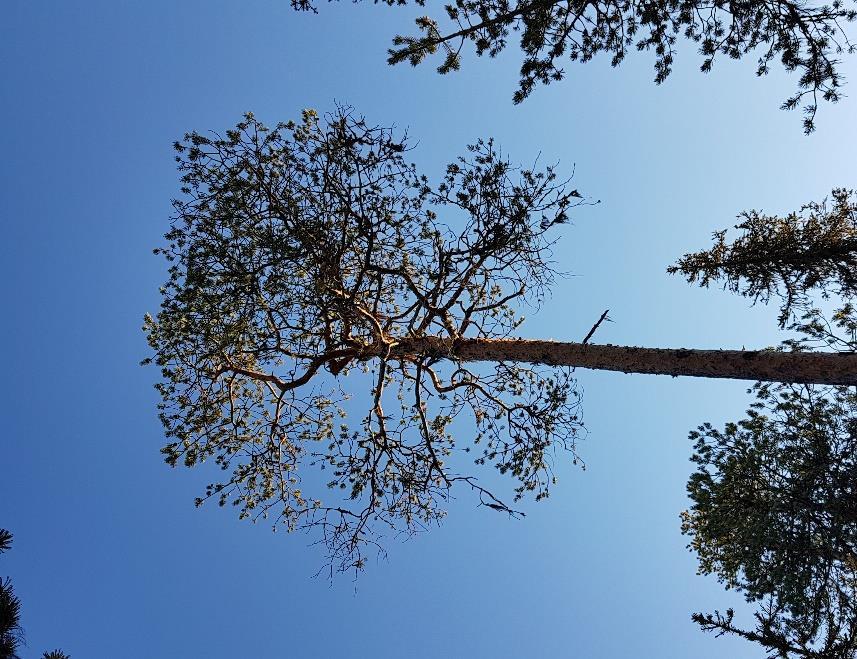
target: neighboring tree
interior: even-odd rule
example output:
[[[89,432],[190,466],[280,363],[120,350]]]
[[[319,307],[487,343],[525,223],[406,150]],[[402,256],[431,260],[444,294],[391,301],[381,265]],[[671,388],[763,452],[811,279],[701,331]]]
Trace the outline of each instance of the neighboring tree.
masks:
[[[782,298],[779,322],[783,328],[796,309],[804,309],[811,304],[810,295],[815,291],[826,297],[832,294],[845,299],[857,296],[857,193],[844,189],[833,189],[831,202],[810,203],[785,217],[769,216],[754,210],[744,212],[739,216],[742,221],[734,227],[744,232],[730,244],[726,241],[727,230],[714,233],[714,245],[710,250],[687,254],[668,270],[671,274],[680,273],[691,283],[698,282],[702,287],[722,280],[724,288],[757,301],[767,302],[774,295]]]
[[[758,53],[756,72],[759,76],[766,74],[772,61],[779,60],[786,71],[799,71],[798,90],[782,104],[786,110],[803,105],[805,132],[812,131],[819,101],[839,101],[842,80],[837,68],[839,55],[855,50],[843,27],[857,17],[853,0],[835,0],[829,4],[798,0],[457,0],[445,5],[444,26],[426,15],[416,20],[419,36],[396,36],[388,61],[392,64],[407,62],[415,65],[442,49],[445,58],[437,70],[444,74],[461,67],[461,53],[467,42],[472,42],[477,54],[495,56],[505,49],[512,32],[520,32],[520,47],[524,57],[514,102],[523,101],[539,82],[545,84],[564,78],[563,60],[587,62],[602,52],[610,56],[613,67],[621,63],[629,51],[653,50],[655,57],[655,82],[662,83],[670,73],[680,39],[697,44],[704,73],[710,70],[717,56],[739,59]],[[312,0],[290,0],[295,9],[316,11]],[[407,0],[381,0],[390,5],[406,4]]]
[[[853,659],[857,654],[857,390],[853,387],[828,387],[766,384],[755,386],[756,399],[745,420],[727,424],[721,432],[707,423],[690,435],[695,441],[694,461],[698,466],[687,487],[694,506],[683,517],[683,531],[693,537],[690,546],[698,553],[701,574],[716,574],[721,582],[742,592],[750,602],[760,602],[755,628],[743,629],[734,622],[732,611],[692,616],[705,630],[738,635],[766,646],[772,656]]]
[[[21,602],[14,592],[10,578],[0,579],[0,659],[21,659],[17,653],[20,646],[24,644],[24,634],[20,622]],[[8,530],[0,528],[0,553],[7,551],[11,546],[13,535]],[[71,659],[59,650],[44,653],[43,659]]]
[[[250,115],[224,136],[191,133],[175,147],[184,185],[163,253],[171,264],[160,313],[145,324],[155,363],[163,369],[161,418],[171,442],[163,450],[168,464],[193,466],[211,457],[228,475],[212,485],[198,503],[211,498],[240,507],[240,517],[273,517],[288,529],[317,527],[337,570],[363,566],[365,545],[376,543],[383,530],[410,532],[440,520],[453,484],[472,487],[486,506],[514,514],[514,510],[463,469],[461,454],[476,448],[476,460],[517,478],[514,501],[532,492],[537,500],[548,495],[555,447],[573,453],[580,428],[577,392],[569,368],[544,369],[539,366],[600,368],[630,372],[836,383],[857,381],[857,356],[792,352],[664,350],[512,339],[522,304],[538,305],[554,278],[550,234],[583,199],[548,167],[543,171],[513,169],[490,141],[473,144],[435,188],[403,159],[408,145],[390,130],[370,127],[345,108],[323,120],[308,110],[301,121],[266,129]],[[325,484],[342,495],[326,502],[303,491],[313,485],[312,465],[331,474]],[[342,425],[346,383],[367,411],[356,427]],[[466,410],[476,424],[463,441],[455,437],[450,424]],[[439,219],[440,212],[460,223],[454,228]]]
[[[10,578],[0,579],[0,659],[18,659],[17,650],[24,640],[22,628],[20,624],[20,614],[21,604],[19,598],[16,596]],[[11,546],[13,536],[7,529],[0,529],[0,553],[7,551]]]
[[[13,586],[9,577],[0,581],[0,659],[18,659],[17,649],[23,641],[23,631],[20,625],[20,599],[15,595]]]
[[[699,466],[687,484],[693,507],[683,515],[683,532],[691,536],[690,547],[698,554],[701,574],[714,574],[728,587],[741,591],[750,602],[759,602],[754,629],[736,624],[733,610],[692,616],[706,630],[737,635],[765,646],[771,657],[810,657],[822,659],[853,659],[857,654],[857,386],[774,385],[758,383],[754,388],[756,399],[744,420],[726,425],[722,432],[705,423],[690,435],[695,444],[694,462]],[[834,190],[832,210],[824,203],[807,205],[800,213],[783,218],[748,213],[739,228],[745,232],[729,246],[722,232],[715,234],[716,245],[711,251],[687,255],[672,269],[703,285],[722,278],[729,289],[756,300],[782,299],[781,326],[801,309],[805,313],[790,326],[799,336],[784,343],[792,351],[832,350],[853,354],[857,347],[857,314],[851,302],[857,290],[854,192]],[[829,321],[812,307],[811,292],[840,295],[842,304]]]

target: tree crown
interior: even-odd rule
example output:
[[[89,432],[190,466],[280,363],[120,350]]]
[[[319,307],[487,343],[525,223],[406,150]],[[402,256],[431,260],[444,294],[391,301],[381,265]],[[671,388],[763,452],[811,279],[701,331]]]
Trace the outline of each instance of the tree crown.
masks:
[[[699,466],[687,485],[693,507],[683,515],[683,532],[692,536],[690,546],[699,556],[700,573],[717,575],[721,582],[744,593],[748,601],[761,601],[756,631],[739,630],[732,621],[732,612],[694,615],[704,629],[735,633],[767,646],[775,656],[850,657],[857,646],[857,412],[857,395],[853,387],[778,386],[756,385],[756,402],[749,408],[747,418],[719,430],[706,423],[690,435],[695,442],[694,462]]]
[[[857,17],[854,3],[836,0],[829,4],[791,0],[764,1],[728,0],[457,0],[444,5],[446,27],[427,15],[417,19],[418,36],[397,35],[387,60],[392,64],[408,62],[415,65],[442,49],[444,58],[437,70],[443,74],[461,68],[461,50],[471,41],[477,54],[495,56],[505,49],[512,33],[520,33],[520,46],[523,56],[518,89],[513,96],[517,104],[526,98],[537,85],[563,79],[562,58],[575,62],[588,62],[601,52],[610,55],[613,66],[619,65],[630,51],[652,51],[655,56],[655,82],[662,83],[670,74],[680,38],[696,44],[702,58],[701,71],[710,71],[717,56],[739,59],[758,52],[757,75],[766,75],[772,62],[778,59],[785,70],[799,72],[797,91],[781,105],[785,110],[803,106],[805,132],[812,132],[819,101],[839,101],[842,80],[837,67],[837,57],[844,52],[852,53],[855,49],[843,27]],[[314,11],[313,0],[291,0],[293,8]],[[380,0],[390,5],[405,5],[407,0]]]
[[[515,309],[522,303],[538,304],[556,274],[550,262],[550,230],[565,222],[582,195],[558,181],[554,169],[514,169],[490,141],[479,141],[450,166],[436,187],[404,160],[408,142],[389,129],[370,126],[346,107],[323,118],[308,110],[300,121],[267,128],[250,115],[223,136],[192,133],[175,146],[184,189],[163,253],[171,265],[160,312],[144,326],[163,376],[161,415],[170,442],[163,450],[168,464],[194,465],[213,457],[227,477],[209,486],[204,497],[238,506],[241,517],[272,517],[288,529],[317,528],[337,570],[363,566],[365,545],[376,544],[384,530],[411,532],[441,519],[452,484],[469,484],[485,505],[511,513],[513,509],[452,463],[456,448],[479,449],[475,461],[516,477],[515,500],[532,491],[537,499],[546,496],[552,477],[551,448],[558,445],[572,451],[580,426],[573,380],[567,371],[544,372],[502,363],[480,371],[457,362],[394,350],[401,341],[425,336],[498,338],[507,336],[522,322]],[[451,423],[464,409],[470,411],[475,428],[466,443],[456,439]],[[303,490],[315,482],[306,473],[311,466],[327,473],[328,502]],[[356,425],[346,424],[345,402],[351,396],[367,411]],[[455,226],[441,222],[440,214],[458,219]]]

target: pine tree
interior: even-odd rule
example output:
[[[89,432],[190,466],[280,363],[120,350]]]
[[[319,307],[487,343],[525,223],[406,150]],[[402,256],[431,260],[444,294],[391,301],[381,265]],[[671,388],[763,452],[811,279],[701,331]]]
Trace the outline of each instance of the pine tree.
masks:
[[[514,501],[531,493],[538,500],[549,493],[554,449],[573,451],[582,425],[572,366],[675,375],[840,383],[857,381],[857,356],[795,352],[664,350],[512,339],[522,320],[517,313],[523,302],[538,306],[556,276],[551,264],[552,235],[585,200],[549,167],[541,171],[513,168],[491,141],[478,142],[450,166],[436,187],[404,160],[407,142],[341,108],[325,120],[308,110],[301,121],[267,129],[250,115],[223,137],[192,133],[176,146],[184,188],[163,253],[171,264],[160,313],[145,324],[155,363],[163,369],[161,418],[171,442],[163,449],[168,464],[192,466],[212,457],[228,475],[222,482],[212,483],[198,503],[210,498],[239,507],[241,517],[273,517],[289,529],[318,527],[337,569],[363,565],[363,551],[385,527],[409,532],[440,520],[449,491],[456,483],[472,488],[484,505],[514,514],[513,503],[501,500],[460,465],[462,452],[476,451],[476,464],[488,464],[517,479]],[[329,473],[332,502],[305,493],[301,484],[312,466]],[[344,399],[365,390],[366,412],[356,427],[345,425]],[[457,440],[451,422],[467,411],[476,427],[468,442]]]
[[[857,388],[759,384],[755,388],[756,399],[745,418],[718,430],[706,423],[690,434],[695,443],[694,461],[698,468],[687,485],[693,507],[683,515],[683,532],[691,536],[690,546],[698,555],[701,574],[715,574],[722,583],[743,593],[749,602],[758,603],[754,629],[735,624],[732,610],[692,616],[704,630],[737,635],[765,646],[772,656],[853,659],[857,652]]]
[[[23,630],[20,624],[21,601],[15,594],[10,578],[0,579],[0,659],[18,659],[17,650],[23,642]],[[0,553],[7,551],[11,546],[13,536],[7,529],[0,529]]]
[[[786,71],[799,71],[798,90],[782,104],[785,110],[803,106],[805,132],[812,131],[819,101],[836,102],[843,82],[837,68],[839,55],[855,50],[844,27],[857,17],[854,1],[836,0],[829,4],[791,0],[716,0],[456,0],[446,5],[442,20],[425,16],[416,19],[417,36],[398,35],[389,54],[389,64],[404,62],[416,65],[441,51],[444,58],[437,71],[447,73],[461,68],[461,53],[470,42],[478,55],[495,56],[505,50],[512,33],[519,33],[523,60],[515,103],[523,101],[539,83],[544,84],[564,79],[563,59],[573,62],[588,62],[601,53],[608,55],[613,66],[618,66],[630,51],[652,51],[655,56],[655,81],[659,84],[669,76],[682,38],[696,45],[702,58],[701,70],[708,73],[717,57],[740,59],[748,56],[757,57],[756,74],[766,75],[772,62],[779,60]],[[316,11],[312,0],[290,0],[295,9]],[[406,4],[407,0],[382,0],[389,5]]]

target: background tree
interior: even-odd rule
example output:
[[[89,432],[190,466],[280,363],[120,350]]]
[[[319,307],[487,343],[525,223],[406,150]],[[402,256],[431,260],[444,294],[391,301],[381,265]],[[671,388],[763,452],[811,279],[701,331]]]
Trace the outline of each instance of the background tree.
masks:
[[[687,485],[694,506],[683,517],[683,531],[692,536],[691,547],[698,553],[701,574],[716,574],[721,582],[744,593],[749,602],[760,602],[755,629],[742,629],[733,622],[733,612],[693,615],[705,630],[736,634],[762,644],[775,656],[853,657],[857,649],[857,456],[857,397],[853,388],[829,388],[806,385],[756,385],[756,399],[745,420],[727,424],[722,432],[706,423],[693,433],[697,470]]]
[[[773,656],[854,657],[857,647],[857,452],[857,395],[854,388],[767,384],[755,386],[756,401],[742,421],[727,424],[721,432],[706,423],[690,435],[695,441],[694,462],[699,466],[687,485],[694,506],[683,517],[683,532],[692,536],[691,546],[699,556],[701,574],[716,574],[721,582],[742,592],[750,602],[760,602],[755,629],[742,629],[733,622],[733,611],[692,616],[705,630],[735,634],[764,645]]]
[[[20,623],[21,601],[15,594],[11,581],[8,577],[0,580],[0,659],[19,659],[18,650],[20,646],[24,644],[24,633]],[[13,535],[8,530],[0,528],[0,553],[5,553],[11,546]],[[70,659],[70,657],[58,650],[44,653],[43,659]]]
[[[693,507],[683,515],[683,532],[691,536],[690,546],[699,556],[700,574],[716,574],[719,580],[759,604],[752,630],[737,625],[732,610],[692,616],[705,630],[738,635],[764,646],[772,657],[854,658],[857,648],[857,386],[772,385],[759,383],[753,388],[756,398],[746,418],[719,431],[706,422],[690,435],[695,444],[693,459],[698,468],[687,484]],[[671,270],[705,286],[720,278],[732,291],[766,302],[773,296],[782,298],[781,325],[799,309],[804,314],[791,325],[799,337],[785,342],[789,350],[857,351],[857,317],[852,302],[855,291],[855,193],[835,189],[833,207],[813,203],[784,218],[745,212],[744,233],[729,246],[722,232],[716,233],[713,250],[684,256]],[[812,291],[843,296],[830,321],[812,304]]]
[[[389,63],[410,62],[413,66],[442,49],[445,58],[437,70],[442,74],[459,69],[464,45],[471,41],[477,54],[495,56],[505,49],[512,32],[520,32],[520,46],[523,56],[518,89],[513,96],[516,104],[526,98],[538,83],[546,84],[563,79],[562,60],[587,62],[603,51],[610,56],[613,67],[622,63],[628,51],[652,50],[655,54],[655,82],[662,83],[671,71],[680,38],[698,45],[703,72],[710,71],[717,55],[737,59],[758,52],[757,75],[766,74],[772,61],[779,59],[786,71],[799,71],[798,90],[782,104],[784,109],[792,109],[803,103],[805,132],[812,131],[819,100],[837,102],[842,81],[837,69],[837,56],[855,50],[843,26],[857,17],[853,1],[834,0],[831,4],[793,0],[514,0],[456,0],[445,5],[444,25],[427,15],[416,19],[419,36],[395,36],[393,49],[389,50]],[[292,6],[300,10],[316,10],[312,0],[292,0]],[[388,5],[406,4],[406,0],[384,0]]]
[[[382,532],[412,532],[441,519],[453,484],[468,485],[488,507],[514,514],[513,508],[465,471],[461,454],[476,450],[475,461],[517,478],[513,499],[547,497],[553,478],[552,455],[556,447],[573,453],[580,428],[578,395],[568,367],[579,366],[637,372],[834,382],[857,381],[857,356],[749,351],[664,350],[510,339],[522,321],[521,305],[537,306],[554,279],[550,234],[584,200],[549,168],[515,170],[490,141],[479,141],[449,167],[436,188],[402,157],[408,146],[388,129],[371,127],[344,107],[323,120],[308,110],[301,121],[266,129],[250,115],[222,137],[191,133],[175,147],[184,185],[163,253],[171,264],[160,312],[144,324],[161,373],[161,418],[171,442],[163,449],[168,464],[193,466],[211,457],[227,474],[199,499],[238,506],[241,517],[272,517],[288,529],[317,528],[337,570],[363,566],[365,545],[376,544]],[[353,395],[367,410],[356,426],[345,424],[344,401]],[[457,440],[450,424],[466,410],[475,425]],[[335,493],[326,503],[303,488],[325,485]],[[330,475],[319,484],[307,472],[308,466]],[[459,225],[441,223],[440,212]]]
[[[782,217],[770,216],[755,210],[746,211],[739,216],[742,221],[733,228],[744,232],[729,244],[726,239],[727,230],[714,233],[714,246],[710,250],[687,254],[667,270],[672,274],[681,273],[691,283],[697,282],[703,287],[722,280],[724,288],[757,301],[767,302],[773,295],[782,299],[779,322],[784,327],[796,308],[804,310],[811,305],[811,294],[816,291],[826,298],[831,294],[847,299],[857,296],[857,192],[840,188],[833,190],[830,201],[814,202],[804,205],[801,210]]]
[[[0,580],[0,659],[18,659],[17,650],[23,642],[23,630],[20,624],[20,614],[21,604],[19,599],[15,594],[11,581],[8,577]],[[0,553],[7,551],[11,546],[13,536],[7,529],[0,529]]]

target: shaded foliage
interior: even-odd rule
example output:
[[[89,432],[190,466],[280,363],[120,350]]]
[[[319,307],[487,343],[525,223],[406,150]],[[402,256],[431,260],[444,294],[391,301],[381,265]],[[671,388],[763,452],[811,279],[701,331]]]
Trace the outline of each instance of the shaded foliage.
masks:
[[[811,303],[810,296],[815,290],[826,297],[831,294],[846,298],[857,296],[857,192],[841,189],[834,189],[830,200],[804,205],[801,210],[782,217],[766,215],[757,211],[748,211],[741,214],[742,221],[734,227],[744,233],[728,244],[725,230],[714,233],[714,245],[710,250],[687,254],[668,270],[671,274],[680,273],[691,283],[698,282],[702,287],[721,280],[725,288],[756,301],[767,302],[773,295],[782,299],[779,321],[782,328],[797,309],[805,309]]]
[[[551,457],[556,446],[572,452],[580,427],[577,396],[569,369],[542,370],[503,362],[478,370],[453,359],[394,351],[397,342],[426,336],[503,338],[522,322],[516,311],[521,303],[538,304],[556,274],[551,266],[549,233],[582,197],[558,181],[552,168],[515,170],[490,141],[478,141],[433,185],[404,160],[408,142],[389,129],[370,126],[346,107],[322,119],[308,110],[300,121],[267,128],[250,115],[223,136],[192,133],[176,146],[183,185],[167,247],[157,250],[171,263],[160,312],[144,324],[160,370],[161,418],[171,442],[162,450],[169,465],[195,466],[211,457],[225,474],[196,503],[211,499],[236,506],[242,518],[271,518],[278,527],[314,530],[329,552],[331,569],[362,568],[367,545],[377,545],[384,533],[411,533],[440,520],[454,484],[469,486],[484,505],[512,514],[514,510],[471,476],[460,454],[475,450],[475,462],[516,478],[514,498],[547,496],[553,477]],[[353,409],[363,405],[363,417],[349,425],[343,403],[354,394]],[[453,432],[452,421],[467,411],[473,429]]]
[[[11,580],[7,578],[0,578],[0,659],[18,659],[17,651],[24,640],[23,630],[20,624],[21,601],[15,594]],[[12,533],[5,529],[0,529],[0,553],[7,551],[11,546],[13,537]]]
[[[15,594],[11,581],[8,577],[0,580],[0,659],[18,659],[17,650],[23,642],[23,630],[20,624],[20,615],[21,605],[20,600]]]
[[[17,653],[21,645],[25,644],[24,630],[20,624],[21,604],[20,600],[15,594],[11,581],[8,577],[4,579],[0,577],[0,659],[21,659]],[[0,529],[0,554],[10,549],[13,537],[12,533],[5,529]],[[59,650],[44,653],[43,659],[70,659],[70,657]]]
[[[698,468],[687,485],[693,507],[683,517],[683,532],[692,536],[691,547],[698,553],[701,574],[716,574],[721,582],[744,593],[749,601],[761,603],[755,630],[742,630],[733,623],[732,613],[696,614],[693,618],[707,630],[734,633],[764,645],[774,656],[853,657],[857,649],[857,394],[853,387],[820,387],[808,385],[756,385],[756,402],[749,408],[747,418],[719,430],[706,423],[690,435],[695,442],[694,461]]]
[[[770,657],[811,657],[821,659],[853,659],[857,654],[857,386],[774,385],[758,383],[753,389],[756,399],[743,419],[718,430],[707,422],[689,435],[696,445],[692,461],[698,466],[687,485],[693,507],[683,515],[682,531],[692,537],[689,547],[698,554],[700,574],[715,574],[722,583],[743,593],[749,602],[758,602],[754,628],[748,629],[735,624],[733,611],[694,614],[693,618],[705,631],[739,636],[765,646]],[[857,349],[857,312],[847,299],[828,321],[818,309],[810,309],[790,326],[799,336],[784,342],[790,350],[830,350],[849,353]],[[800,267],[812,270],[817,265],[809,261],[794,270],[795,290],[803,304],[809,303],[800,281],[824,286],[823,277],[807,280]],[[778,286],[772,285],[769,292],[778,293]]]
[[[546,84],[564,78],[563,61],[587,62],[602,52],[610,56],[614,67],[621,63],[629,51],[652,51],[655,56],[655,82],[662,83],[670,73],[680,39],[697,44],[702,59],[701,71],[710,71],[717,56],[738,59],[757,54],[756,74],[765,75],[777,59],[786,71],[798,71],[798,90],[783,103],[785,110],[803,105],[805,132],[812,131],[819,101],[838,101],[842,80],[837,68],[837,56],[855,50],[843,28],[857,16],[853,1],[835,0],[829,4],[796,0],[456,0],[445,5],[443,23],[426,15],[417,19],[418,36],[396,36],[389,58],[390,63],[410,62],[413,66],[442,49],[444,59],[437,71],[446,73],[460,68],[462,49],[471,41],[477,54],[495,56],[505,49],[512,33],[520,33],[520,46],[523,56],[518,89],[513,96],[516,103],[526,98],[538,83]],[[291,0],[295,9],[315,9],[311,0]],[[388,4],[406,4],[406,0],[380,0]]]
[[[753,629],[736,624],[733,611],[694,614],[693,619],[706,631],[736,635],[764,646],[770,657],[812,657],[820,659],[853,659],[857,654],[857,387],[757,383],[747,417],[720,430],[707,423],[691,433],[697,469],[687,484],[693,507],[683,515],[682,531],[691,537],[690,548],[698,554],[700,574],[715,574],[722,583],[743,593],[748,601],[758,603]],[[781,298],[780,326],[788,325],[796,337],[782,342],[788,350],[852,353],[857,349],[857,315],[852,301],[857,289],[857,199],[854,192],[841,189],[833,191],[832,201],[810,204],[784,218],[753,212],[743,213],[742,235],[728,245],[723,231],[716,233],[713,249],[688,255],[668,269],[704,286],[721,280],[727,289],[760,302]],[[813,305],[813,294],[839,297],[839,307],[829,319]]]

